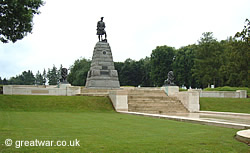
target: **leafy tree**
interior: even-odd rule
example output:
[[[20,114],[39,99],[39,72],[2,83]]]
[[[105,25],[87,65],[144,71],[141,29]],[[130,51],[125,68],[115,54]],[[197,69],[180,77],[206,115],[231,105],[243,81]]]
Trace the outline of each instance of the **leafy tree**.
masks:
[[[183,86],[190,87],[196,87],[195,80],[192,76],[192,70],[194,63],[195,54],[194,54],[197,47],[196,45],[189,45],[178,49],[176,52],[176,56],[173,65],[173,69],[175,77],[175,83],[180,86],[185,85]]]
[[[120,71],[119,75],[120,85],[125,86],[136,86],[141,85],[142,81],[143,73],[143,66],[141,61],[137,61],[130,59],[126,59]]]
[[[118,73],[118,77],[120,78],[121,70],[124,65],[124,62],[114,62],[115,69],[116,69]],[[120,79],[119,78],[119,80],[120,80]]]
[[[73,63],[75,64],[70,67],[70,72],[68,76],[68,82],[73,85],[78,86],[85,86],[88,72],[90,68],[91,61],[84,58],[80,59],[78,59]]]
[[[0,78],[0,85],[3,85],[3,81],[1,77]]]
[[[142,69],[141,67],[142,71],[142,79],[141,86],[146,87],[154,86],[153,85],[153,83],[150,75],[151,71],[151,62],[149,57],[147,57],[145,58],[140,60],[139,62],[143,63],[142,64]]]
[[[246,24],[243,29],[242,32],[238,32],[235,34],[235,38],[241,38],[241,41],[238,41],[238,43],[234,43],[234,47],[233,54],[236,62],[237,60],[238,64],[235,64],[232,68],[238,69],[238,75],[237,77],[241,79],[241,83],[240,86],[246,86],[250,87],[250,74],[249,76],[250,70],[249,58],[250,56],[250,20],[248,19],[245,20]]]
[[[151,71],[150,76],[155,86],[161,86],[164,84],[164,80],[168,79],[167,78],[167,75],[169,71],[173,70],[172,66],[173,62],[175,49],[173,47],[165,46],[157,46],[157,48],[156,49],[152,51],[150,62],[151,67]]]
[[[230,42],[230,45],[231,49],[228,58],[227,68],[228,74],[227,72],[228,76],[227,84],[231,86],[250,86],[249,81],[249,77],[250,67],[249,63],[250,49],[249,44],[248,46],[247,42],[234,40],[235,41]]]
[[[241,40],[245,42],[249,45],[250,41],[250,20],[248,19],[245,20],[246,24],[243,29],[242,32],[238,32],[235,34],[235,38],[241,38]]]
[[[210,86],[210,84],[214,84],[214,85],[218,82],[219,76],[219,71],[221,64],[220,58],[223,53],[223,50],[219,42],[213,37],[213,33],[211,32],[207,32],[202,34],[203,36],[200,40],[197,49],[195,53],[196,57],[195,58],[193,70],[193,76],[200,85],[202,87]]]
[[[38,10],[40,6],[41,6],[45,3],[41,0],[0,0],[0,39],[3,43],[7,43],[8,41],[12,41],[13,43],[23,38],[28,34],[26,33],[31,33],[33,26],[33,16],[40,13]]]

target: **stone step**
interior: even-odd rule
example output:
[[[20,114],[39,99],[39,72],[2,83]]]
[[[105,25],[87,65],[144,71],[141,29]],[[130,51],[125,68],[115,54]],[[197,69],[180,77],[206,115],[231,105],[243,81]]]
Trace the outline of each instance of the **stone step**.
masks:
[[[155,107],[153,106],[157,107],[161,106],[159,107],[163,107],[168,106],[166,107],[171,106],[179,105],[177,106],[181,105],[180,106],[183,104],[171,102],[151,102],[143,103],[145,102],[140,102],[138,103],[128,103],[129,107],[134,107],[132,106],[141,107]]]
[[[171,109],[180,110],[184,110],[186,113],[186,108],[182,107],[182,105],[174,105],[160,106],[140,106],[136,105],[138,106],[133,106],[129,105],[129,109],[144,110],[173,110]]]
[[[129,99],[128,104],[136,104],[134,103],[143,104],[150,104],[153,103],[151,104],[164,103],[174,103],[177,101],[171,100],[159,100],[149,99],[147,100],[130,100]]]
[[[128,96],[128,100],[130,101],[131,100],[164,100],[171,101],[175,101],[178,99],[174,97],[162,96]]]
[[[139,109],[136,108],[134,109],[129,109],[130,112],[142,112],[140,113],[149,112],[153,112],[151,111],[166,113],[173,112],[171,113],[175,112],[182,113],[187,113],[187,111],[185,110],[178,109],[174,108],[170,109],[143,109],[137,108]]]
[[[91,96],[104,97],[108,97],[109,94],[107,93],[82,93],[80,94],[76,94],[76,96]]]
[[[160,95],[165,96],[166,95],[164,91],[162,90],[131,90],[127,93],[130,95]]]
[[[146,111],[139,111],[129,110],[129,112],[138,112],[142,113],[155,114],[161,114],[174,113],[184,113],[182,111],[174,110],[170,110],[160,111],[162,110],[154,111],[152,110],[148,111],[150,110]]]

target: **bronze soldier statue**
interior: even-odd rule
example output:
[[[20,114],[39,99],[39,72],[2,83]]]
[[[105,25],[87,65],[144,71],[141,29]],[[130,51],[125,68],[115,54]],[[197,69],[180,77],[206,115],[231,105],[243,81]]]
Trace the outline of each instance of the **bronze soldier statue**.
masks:
[[[107,38],[106,40],[107,36],[105,29],[104,31],[105,27],[105,23],[103,21],[104,16],[103,18],[102,16],[100,21],[98,21],[97,26],[97,33],[99,41],[104,41],[107,42]],[[104,40],[102,39],[102,35],[105,35],[105,39]]]

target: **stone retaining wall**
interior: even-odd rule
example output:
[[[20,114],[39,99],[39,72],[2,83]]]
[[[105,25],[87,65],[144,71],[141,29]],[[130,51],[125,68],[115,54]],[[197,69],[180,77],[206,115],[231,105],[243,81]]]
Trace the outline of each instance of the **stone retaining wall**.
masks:
[[[200,89],[190,89],[187,91],[197,91],[199,92],[199,96],[202,97],[210,97],[225,98],[247,98],[247,91],[245,90],[229,91],[204,91]]]
[[[6,85],[4,86],[3,87],[3,94],[8,95],[51,95],[70,96],[75,95],[80,93],[80,87],[65,86],[61,88],[59,88],[56,86],[31,86],[13,85]]]

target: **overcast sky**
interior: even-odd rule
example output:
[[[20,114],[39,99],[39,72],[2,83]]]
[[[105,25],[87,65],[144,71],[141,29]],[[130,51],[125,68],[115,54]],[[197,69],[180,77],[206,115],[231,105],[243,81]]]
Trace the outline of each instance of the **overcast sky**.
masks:
[[[40,8],[41,14],[35,16],[33,32],[23,39],[13,43],[4,44],[0,42],[0,77],[5,78],[9,78],[17,75],[24,71],[33,70],[34,76],[39,69],[40,73],[44,69],[52,68],[54,63],[57,68],[61,64],[68,69],[73,64],[76,59],[83,57],[88,59],[92,59],[93,50],[98,38],[96,34],[96,25],[103,15],[106,26],[107,37],[112,51],[114,61],[124,61],[128,58],[138,60],[150,55],[152,51],[157,46],[166,45],[177,48],[191,44],[197,43],[203,32],[214,32],[214,37],[219,40],[223,40],[230,36],[234,36],[235,32],[242,31],[246,17],[250,19],[250,0],[128,0],[124,1],[114,0],[93,0],[89,1],[77,0],[45,0],[46,4]]]

